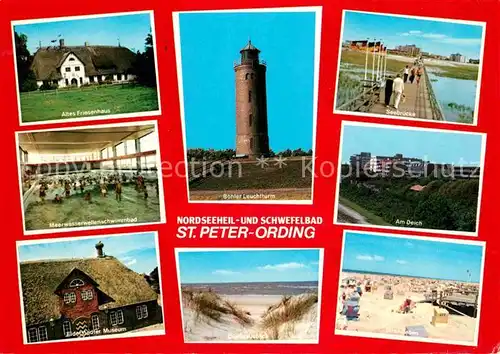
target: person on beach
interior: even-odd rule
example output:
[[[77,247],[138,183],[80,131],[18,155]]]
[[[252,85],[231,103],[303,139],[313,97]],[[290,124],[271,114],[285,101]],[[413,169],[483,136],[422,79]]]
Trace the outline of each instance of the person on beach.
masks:
[[[398,111],[399,104],[404,91],[404,84],[403,79],[402,79],[400,74],[397,74],[397,76],[393,83],[394,104],[394,108]]]
[[[405,68],[404,67],[404,72],[403,76],[404,75],[403,79],[404,83],[406,83],[408,79],[409,73],[409,67],[407,64]]]
[[[58,194],[56,194],[54,199],[53,202],[57,204],[62,204],[62,197]]]

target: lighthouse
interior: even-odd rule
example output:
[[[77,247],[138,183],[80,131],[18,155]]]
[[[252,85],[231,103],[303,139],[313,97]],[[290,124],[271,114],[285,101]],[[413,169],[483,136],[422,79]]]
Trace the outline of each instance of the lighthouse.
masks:
[[[266,65],[259,60],[259,56],[260,50],[255,47],[249,39],[248,43],[240,52],[241,57],[239,62],[234,67],[235,74],[236,102],[236,156],[247,156],[253,158],[269,155],[269,144],[267,114],[266,81]]]

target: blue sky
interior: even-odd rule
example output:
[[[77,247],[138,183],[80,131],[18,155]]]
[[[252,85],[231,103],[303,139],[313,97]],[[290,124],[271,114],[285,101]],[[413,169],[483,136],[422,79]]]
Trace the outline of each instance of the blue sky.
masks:
[[[128,267],[138,273],[144,273],[149,274],[154,268],[158,266],[154,233],[142,233],[138,234],[132,234],[94,238],[92,237],[49,243],[32,244],[19,246],[19,261],[57,259],[80,258],[91,258],[96,257],[96,253],[95,244],[100,240],[104,245],[104,253],[115,257]]]
[[[60,21],[14,26],[16,32],[28,35],[28,49],[33,54],[37,49],[41,40],[43,47],[54,45],[51,40],[57,40],[57,46],[59,43],[59,38],[64,38],[66,46],[78,46],[84,45],[85,41],[92,45],[118,45],[118,38],[122,47],[126,47],[134,51],[144,51],[145,39],[147,35],[151,30],[150,14],[138,14],[114,16],[96,18]]]
[[[412,239],[346,232],[345,239],[342,269],[396,274],[404,276],[413,276],[460,281],[468,281],[468,270],[471,274],[471,282],[479,282],[480,278],[483,246],[444,242],[431,241],[413,238]]]
[[[346,12],[343,36],[342,41],[351,40],[362,40],[368,38],[381,40],[391,49],[398,45],[415,44],[424,51],[447,56],[453,53],[460,53],[469,58],[479,59],[482,33],[482,27],[477,25],[462,24],[433,20],[412,19],[394,16],[359,13],[355,12]]]
[[[374,155],[391,156],[400,153],[407,157],[418,158],[437,163],[453,163],[459,165],[479,165],[481,154],[481,145],[482,135],[473,134],[426,130],[408,130],[370,126],[364,126],[344,125],[342,151],[342,163],[349,162],[349,157],[360,152],[370,152]]]
[[[236,135],[235,102],[235,76],[233,64],[240,56],[239,52],[247,43],[249,38],[256,47],[261,50],[260,57],[267,62],[267,99],[270,147],[276,152],[286,149],[302,148],[306,150],[312,148],[314,54],[315,12],[287,13],[200,13],[180,14],[180,25],[185,116],[188,148],[209,148],[220,149],[235,148]]]
[[[179,252],[180,283],[184,284],[191,283],[215,283],[238,282],[274,282],[297,281],[318,281],[319,255],[319,250],[290,250],[221,251],[201,252]]]

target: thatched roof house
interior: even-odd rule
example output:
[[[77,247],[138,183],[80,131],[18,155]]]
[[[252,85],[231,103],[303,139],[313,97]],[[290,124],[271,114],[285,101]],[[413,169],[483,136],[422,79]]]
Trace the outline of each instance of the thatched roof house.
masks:
[[[90,45],[86,44],[82,46],[65,46],[62,39],[59,46],[43,47],[36,51],[31,68],[34,73],[39,86],[45,82],[61,86],[78,85],[106,81],[129,81],[135,77],[131,74],[136,61],[136,54],[126,47],[116,46],[108,46]]]
[[[99,330],[102,335],[102,328],[111,328],[120,325],[126,330],[144,326],[138,320],[148,319],[147,325],[161,317],[157,312],[157,294],[150,286],[144,276],[129,269],[115,257],[102,255],[102,243],[96,245],[99,255],[95,258],[34,261],[20,263],[20,271],[24,309],[25,324],[28,331],[29,342],[44,340],[80,336],[87,330]],[[43,328],[43,333],[38,333],[40,326],[45,324],[49,331]],[[82,333],[75,335],[75,330]]]

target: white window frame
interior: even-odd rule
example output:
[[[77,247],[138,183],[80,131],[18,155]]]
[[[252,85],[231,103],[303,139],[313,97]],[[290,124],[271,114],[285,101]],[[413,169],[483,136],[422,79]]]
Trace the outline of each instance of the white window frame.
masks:
[[[70,336],[72,332],[71,322],[69,321],[64,321],[62,325],[62,328],[64,336],[67,337],[68,333]],[[65,327],[69,326],[69,329]]]
[[[76,302],[76,294],[73,292],[66,292],[68,293],[64,293],[63,300],[65,304],[77,303]]]
[[[40,326],[38,329],[38,333],[39,341],[48,341],[48,332],[46,326]],[[42,335],[43,332],[43,337]]]
[[[92,289],[88,289],[81,291],[81,293],[80,294],[83,301],[89,301],[93,299],[93,293]]]
[[[100,328],[99,317],[97,314],[93,314],[91,317],[91,322],[93,331],[94,330],[98,330]]]
[[[74,279],[70,282],[69,287],[77,287],[82,286],[86,283],[82,282],[84,281],[78,278],[76,278]]]
[[[148,312],[147,305],[140,305],[136,307],[136,313],[137,319],[146,319],[148,316]]]
[[[117,313],[115,311],[111,311],[113,312],[110,312],[110,321],[111,325],[116,326],[118,323]]]
[[[121,310],[117,310],[117,314],[118,324],[123,324],[124,322],[124,318],[123,311]]]
[[[39,340],[39,336],[38,329],[36,328],[29,328],[28,331],[28,342],[38,342]],[[33,337],[34,335],[34,339]]]

